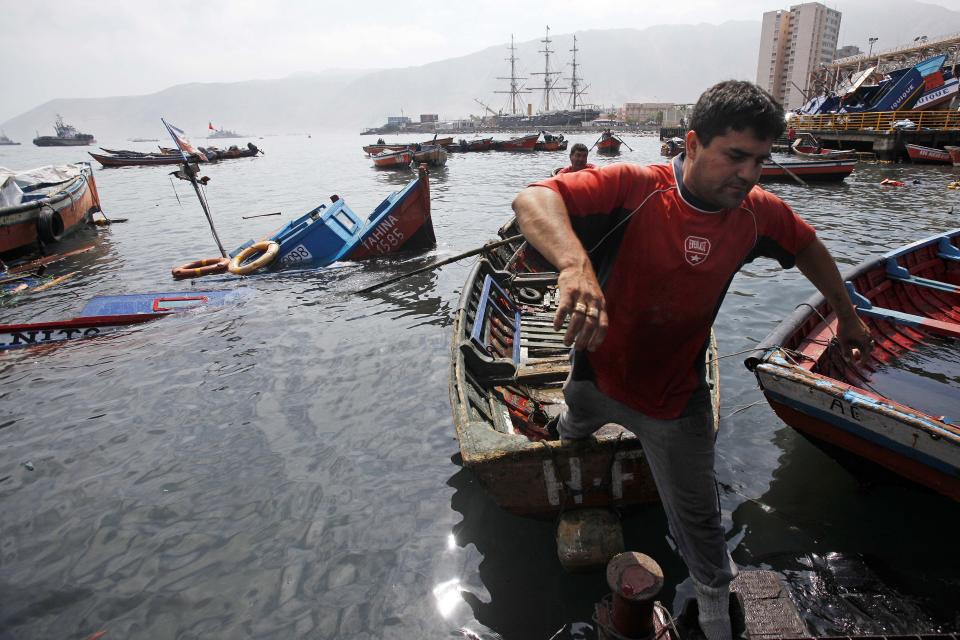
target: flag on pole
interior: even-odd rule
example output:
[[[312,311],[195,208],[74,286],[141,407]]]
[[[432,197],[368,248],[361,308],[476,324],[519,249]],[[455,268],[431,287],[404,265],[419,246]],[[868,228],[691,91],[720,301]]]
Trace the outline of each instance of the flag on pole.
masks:
[[[216,130],[214,126],[213,127],[212,122],[208,122],[208,129],[211,130]]]
[[[207,157],[187,139],[184,131],[168,123],[161,117],[162,121],[175,143],[183,158],[184,162],[190,162],[189,156],[195,155],[202,161],[207,161]]]

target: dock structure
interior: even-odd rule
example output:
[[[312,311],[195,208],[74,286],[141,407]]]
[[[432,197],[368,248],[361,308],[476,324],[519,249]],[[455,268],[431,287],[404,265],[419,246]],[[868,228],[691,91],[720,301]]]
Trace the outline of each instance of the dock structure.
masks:
[[[873,152],[878,159],[895,161],[907,159],[906,144],[916,144],[932,147],[942,148],[946,145],[960,145],[960,111],[924,111],[903,110],[892,112],[869,112],[794,116],[789,123],[798,133],[805,132],[813,133],[825,148]]]

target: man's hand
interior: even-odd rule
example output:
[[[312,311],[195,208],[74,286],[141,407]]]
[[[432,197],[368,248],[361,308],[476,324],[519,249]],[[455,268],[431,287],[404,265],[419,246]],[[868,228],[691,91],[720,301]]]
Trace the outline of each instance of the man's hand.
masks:
[[[868,327],[857,315],[845,321],[840,321],[838,328],[838,339],[840,343],[843,357],[847,360],[860,364],[864,364],[872,352],[875,343]]]
[[[569,315],[570,320],[564,339],[564,345],[569,346],[574,345],[577,350],[593,351],[602,343],[608,328],[608,320],[603,292],[588,260],[584,265],[568,267],[560,271],[558,278],[559,302],[554,321],[554,329],[559,330]]]

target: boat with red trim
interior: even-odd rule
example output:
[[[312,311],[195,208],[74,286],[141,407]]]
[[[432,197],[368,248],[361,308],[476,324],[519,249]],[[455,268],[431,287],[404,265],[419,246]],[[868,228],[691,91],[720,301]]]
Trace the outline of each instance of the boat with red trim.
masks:
[[[67,320],[55,320],[30,323],[0,325],[0,350],[40,345],[98,337],[130,327],[162,318],[172,314],[234,304],[252,296],[255,290],[247,288],[237,288],[232,290],[205,291],[159,292],[123,295],[97,296],[91,299],[77,317]]]
[[[451,152],[469,152],[488,151],[492,150],[494,146],[494,142],[492,137],[471,140],[461,139],[455,144],[451,145],[446,149]]]
[[[40,244],[47,246],[58,242],[73,231],[83,222],[88,222],[95,212],[101,211],[99,196],[91,165],[87,161],[73,164],[43,167],[27,171],[16,172],[4,170],[0,175],[0,256],[26,251]]]
[[[939,149],[915,144],[905,144],[907,153],[911,161],[915,163],[950,164],[952,163],[949,151]]]
[[[807,181],[841,181],[852,173],[857,163],[857,159],[834,159],[832,160],[791,161],[782,161],[775,163],[768,161],[763,164],[760,178],[760,182],[777,181],[787,181],[792,180],[791,173]]]
[[[432,222],[428,171],[424,164],[418,168],[418,176],[398,192],[393,193],[383,200],[364,221],[338,195],[331,196],[331,205],[323,204],[287,224],[259,241],[251,239],[229,254],[233,259],[257,243],[280,245],[275,258],[263,267],[270,270],[321,267],[343,260],[356,260],[403,251],[421,251],[437,246]],[[256,252],[248,256],[247,261],[258,260],[260,253]]]
[[[954,166],[960,166],[960,146],[945,146],[945,150],[949,153],[951,161]]]
[[[372,156],[375,168],[388,169],[399,169],[408,168],[413,160],[413,152],[407,149],[395,151],[383,151]]]
[[[838,318],[820,293],[810,298],[763,340],[744,364],[753,371],[768,402],[782,420],[815,443],[859,457],[959,501],[960,498],[960,278],[960,228],[921,240],[863,263],[844,274],[848,293],[860,317],[865,321],[877,346],[860,365],[844,359],[837,340]]]
[[[620,153],[620,147],[624,144],[623,140],[609,130],[605,130],[596,144],[597,152],[601,154],[614,155]]]
[[[530,151],[534,151],[540,134],[536,133],[501,141],[493,141],[493,149],[497,151],[519,151],[523,152]]]

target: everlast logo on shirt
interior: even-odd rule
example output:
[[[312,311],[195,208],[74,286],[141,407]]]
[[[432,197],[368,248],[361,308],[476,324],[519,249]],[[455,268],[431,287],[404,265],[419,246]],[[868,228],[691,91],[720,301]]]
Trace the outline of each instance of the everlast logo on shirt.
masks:
[[[688,263],[695,266],[705,261],[709,254],[711,245],[709,240],[705,238],[693,236],[688,236],[685,240],[685,257]]]

